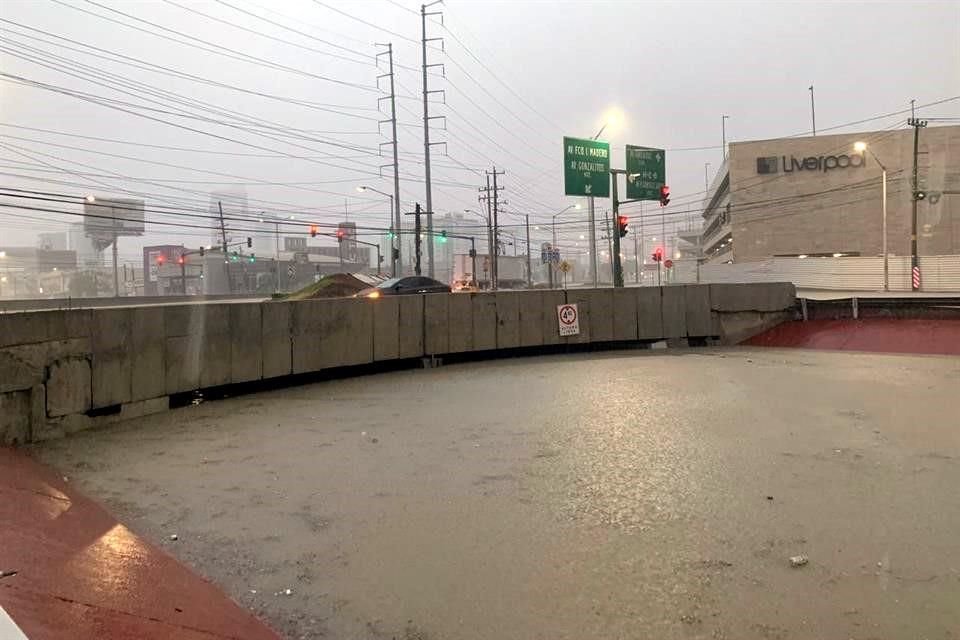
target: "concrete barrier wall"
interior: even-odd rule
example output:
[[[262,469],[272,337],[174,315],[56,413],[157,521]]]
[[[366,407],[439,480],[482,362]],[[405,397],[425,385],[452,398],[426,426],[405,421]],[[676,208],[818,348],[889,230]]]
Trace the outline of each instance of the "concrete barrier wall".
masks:
[[[348,299],[137,307],[0,314],[0,444],[43,440],[100,424],[167,409],[169,396],[217,386],[391,360],[550,345],[740,336],[784,318],[795,302],[793,285],[763,283],[743,285],[714,284],[640,288],[555,290],[389,297],[376,300]],[[566,303],[578,304],[580,335],[560,337],[556,307]]]

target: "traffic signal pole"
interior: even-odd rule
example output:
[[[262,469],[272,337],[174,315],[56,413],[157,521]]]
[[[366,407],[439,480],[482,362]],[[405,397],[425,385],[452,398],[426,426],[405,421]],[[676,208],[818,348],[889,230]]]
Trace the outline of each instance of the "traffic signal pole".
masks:
[[[613,244],[612,258],[614,287],[624,287],[624,282],[621,255],[621,240],[619,226],[619,209],[620,205],[634,202],[642,202],[642,200],[636,199],[619,201],[617,176],[621,174],[626,175],[627,171],[623,169],[615,169],[611,168],[612,188],[611,194],[612,204],[612,214],[614,223],[611,229],[611,233]]]

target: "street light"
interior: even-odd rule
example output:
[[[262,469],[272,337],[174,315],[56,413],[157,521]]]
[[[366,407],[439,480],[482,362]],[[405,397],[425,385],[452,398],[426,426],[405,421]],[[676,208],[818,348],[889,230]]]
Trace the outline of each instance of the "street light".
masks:
[[[391,222],[390,226],[392,238],[391,245],[391,253],[392,277],[398,277],[400,269],[399,259],[400,255],[400,242],[399,238],[400,234],[399,220],[394,221],[394,195],[390,194],[368,186],[362,185],[355,188],[359,192],[372,191],[389,198],[390,206],[390,218]]]
[[[884,291],[889,291],[889,272],[887,230],[887,169],[872,151],[865,142],[859,141],[854,143],[854,150],[860,153],[869,152],[880,167],[882,171],[882,240],[883,268],[884,272],[883,277]]]

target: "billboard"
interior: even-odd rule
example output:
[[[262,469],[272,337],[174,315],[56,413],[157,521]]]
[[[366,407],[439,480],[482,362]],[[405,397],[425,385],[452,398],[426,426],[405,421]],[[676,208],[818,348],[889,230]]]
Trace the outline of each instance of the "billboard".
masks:
[[[143,235],[145,226],[144,211],[144,200],[121,198],[105,198],[90,196],[84,201],[84,231],[86,236],[94,238],[107,239],[112,238],[114,234],[118,236],[138,236]]]

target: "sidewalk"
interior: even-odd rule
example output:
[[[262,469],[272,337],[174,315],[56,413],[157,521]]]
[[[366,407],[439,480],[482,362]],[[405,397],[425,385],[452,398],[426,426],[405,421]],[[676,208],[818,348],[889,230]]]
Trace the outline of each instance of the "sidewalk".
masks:
[[[161,639],[194,640],[279,640],[279,636],[214,586],[156,547],[139,538],[92,501],[84,497],[52,469],[47,468],[20,451],[0,447],[0,572],[17,572],[0,580],[0,639],[21,637],[3,614],[3,610],[29,640],[69,639],[74,640],[157,640]]]

